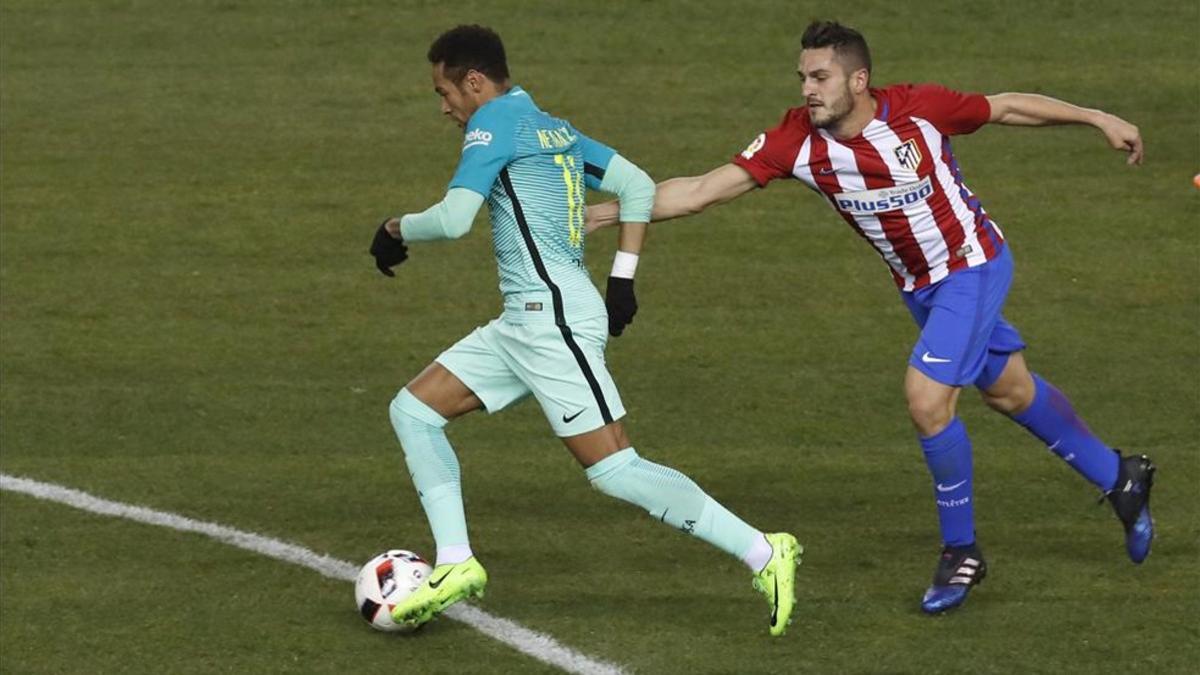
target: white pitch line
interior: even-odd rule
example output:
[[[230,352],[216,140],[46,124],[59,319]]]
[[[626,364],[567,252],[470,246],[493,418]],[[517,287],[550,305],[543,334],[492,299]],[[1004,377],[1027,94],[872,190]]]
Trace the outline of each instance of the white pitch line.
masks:
[[[199,521],[175,514],[103,499],[68,487],[0,473],[0,489],[24,494],[98,514],[118,517],[180,531],[201,534],[242,549],[311,569],[329,578],[354,582],[359,566],[287,542],[209,522]],[[549,635],[526,628],[515,622],[486,612],[476,607],[461,603],[448,609],[444,615],[468,625],[480,632],[540,661],[580,675],[619,675],[626,672],[617,665],[589,657],[562,644]]]

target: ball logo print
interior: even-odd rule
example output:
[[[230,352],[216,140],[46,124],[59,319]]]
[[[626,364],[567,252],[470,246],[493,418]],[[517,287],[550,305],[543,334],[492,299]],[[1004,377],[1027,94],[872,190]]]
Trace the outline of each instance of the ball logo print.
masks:
[[[431,566],[417,554],[404,549],[393,549],[377,556],[364,565],[359,572],[355,584],[355,596],[356,606],[363,617],[375,629],[387,632],[403,632],[411,628],[394,622],[391,617],[391,609],[417,589],[432,571]]]

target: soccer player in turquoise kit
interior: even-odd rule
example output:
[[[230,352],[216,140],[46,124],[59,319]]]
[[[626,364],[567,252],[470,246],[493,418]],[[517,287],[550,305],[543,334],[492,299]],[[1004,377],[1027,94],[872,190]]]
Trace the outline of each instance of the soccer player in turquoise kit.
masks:
[[[656,221],[697,213],[781,178],[797,179],[818,193],[883,259],[921,333],[909,356],[905,385],[908,408],[931,475],[944,548],[921,604],[926,613],[938,613],[963,604],[971,587],[981,582],[988,570],[975,536],[971,441],[955,409],[962,386],[977,386],[989,406],[1020,424],[1107,496],[1125,530],[1128,556],[1138,564],[1148,555],[1154,533],[1149,504],[1154,466],[1144,455],[1121,455],[1093,434],[1061,391],[1027,369],[1020,333],[1000,314],[1014,274],[1012,257],[1002,232],[964,181],[950,144],[951,135],[968,134],[988,123],[1022,126],[1089,123],[1103,133],[1111,146],[1127,152],[1129,164],[1140,164],[1144,148],[1137,128],[1116,116],[1041,96],[1013,92],[989,96],[959,93],[933,84],[869,87],[871,60],[865,39],[856,31],[833,22],[813,22],[803,34],[799,70],[806,106],[789,110],[779,125],[759,135],[728,163],[702,176],[671,179],[658,185],[652,217]],[[606,203],[589,209],[589,230],[617,222],[616,205]]]
[[[460,162],[443,201],[423,212],[384,221],[370,249],[380,272],[393,277],[392,267],[407,259],[407,243],[461,238],[486,199],[505,306],[502,315],[451,346],[400,391],[390,405],[390,416],[436,542],[436,566],[424,584],[392,610],[394,621],[422,625],[454,602],[482,594],[488,577],[469,544],[461,492],[458,460],[443,431],[447,421],[482,407],[492,414],[532,394],[556,433],[584,468],[593,488],[646,509],[651,516],[740,558],[753,572],[753,584],[770,603],[770,634],[783,635],[794,605],[794,574],[802,549],[790,533],[763,534],[739,519],[680,472],[644,459],[634,450],[619,421],[626,412],[603,359],[607,332],[619,336],[636,311],[632,280],[654,196],[654,184],[644,172],[606,146],[583,135],[568,122],[541,111],[526,91],[510,84],[504,49],[498,34],[481,26],[459,26],[439,36],[427,53],[442,111],[465,130]],[[584,266],[585,186],[619,196],[620,241],[604,301],[595,289]]]

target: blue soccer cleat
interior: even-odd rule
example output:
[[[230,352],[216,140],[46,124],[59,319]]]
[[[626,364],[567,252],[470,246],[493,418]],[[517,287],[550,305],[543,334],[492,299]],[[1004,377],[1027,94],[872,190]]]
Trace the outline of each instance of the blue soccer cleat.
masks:
[[[1150,495],[1156,466],[1144,455],[1131,455],[1120,459],[1118,478],[1113,488],[1104,493],[1124,527],[1126,535],[1126,549],[1131,560],[1136,564],[1140,564],[1149,554],[1154,534],[1154,526],[1150,511]]]
[[[982,582],[986,575],[987,566],[980,550],[976,544],[963,547],[946,546],[943,550],[933,578],[933,583],[927,590],[922,600],[921,607],[926,614],[937,614],[954,608],[964,603],[971,587]]]

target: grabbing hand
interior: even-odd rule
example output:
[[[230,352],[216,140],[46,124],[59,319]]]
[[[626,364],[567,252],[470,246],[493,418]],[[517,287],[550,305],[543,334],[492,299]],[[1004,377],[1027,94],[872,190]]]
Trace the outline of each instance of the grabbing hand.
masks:
[[[596,230],[609,226],[619,224],[619,205],[617,201],[598,204],[594,204],[587,207],[585,221],[585,234],[590,234]]]
[[[637,303],[634,291],[634,279],[609,276],[606,291],[606,306],[608,314],[609,332],[611,336],[620,336],[627,325],[631,324],[637,311]]]
[[[407,247],[404,243],[394,218],[387,218],[379,227],[374,236],[369,252],[375,259],[377,269],[383,274],[390,277],[396,276],[391,268],[407,260]],[[396,234],[392,235],[388,227],[389,224],[393,224]]]
[[[1114,115],[1105,114],[1097,126],[1105,136],[1112,149],[1128,151],[1127,165],[1142,165],[1144,154],[1143,142],[1138,127]]]

